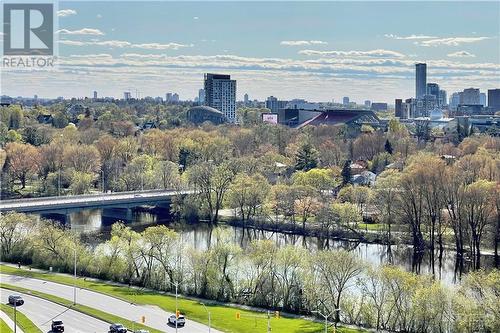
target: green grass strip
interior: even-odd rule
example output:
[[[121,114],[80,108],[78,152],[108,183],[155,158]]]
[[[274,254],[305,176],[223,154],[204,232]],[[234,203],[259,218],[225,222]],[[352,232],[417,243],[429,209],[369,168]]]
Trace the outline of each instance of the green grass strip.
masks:
[[[115,315],[109,314],[99,310],[91,308],[87,306],[77,304],[76,306],[70,301],[59,297],[36,291],[3,283],[0,283],[0,288],[16,291],[17,292],[26,294],[44,299],[60,305],[109,323],[121,323],[130,329],[134,326],[136,330],[143,329],[150,331],[150,333],[161,333],[163,332],[146,326],[129,320]],[[27,331],[23,328],[24,333],[31,333]],[[32,331],[33,333],[42,331],[38,330],[36,331]],[[18,323],[19,321],[19,310],[18,312]]]
[[[25,333],[42,333],[42,331],[29,319],[21,312],[18,307],[16,316],[17,320],[17,324],[20,329]],[[14,309],[12,306],[5,304],[0,304],[0,310],[6,314],[14,321]],[[6,332],[13,332],[9,328]],[[1,328],[0,332],[4,332]],[[8,326],[4,323],[7,328]]]
[[[211,304],[207,301],[206,305],[211,314],[211,321],[212,327],[221,331],[235,333],[250,333],[266,331],[267,321],[264,313],[215,304]],[[117,298],[127,302],[142,305],[155,305],[168,312],[175,312],[175,297],[152,291],[145,291],[98,281],[88,280],[77,278],[76,286]],[[281,316],[281,318],[271,318],[272,333],[324,333],[324,324],[300,318],[289,318]],[[75,282],[72,276],[60,274],[19,269],[10,266],[0,265],[0,273],[29,277],[73,286]],[[202,304],[195,300],[187,299],[179,297],[178,302],[179,311],[189,319],[208,325],[208,315]],[[337,329],[337,333],[358,333],[367,331],[341,327]],[[242,315],[240,320],[235,319],[238,311]]]
[[[1,319],[0,320],[0,332],[5,333],[11,333],[13,332],[9,326]]]

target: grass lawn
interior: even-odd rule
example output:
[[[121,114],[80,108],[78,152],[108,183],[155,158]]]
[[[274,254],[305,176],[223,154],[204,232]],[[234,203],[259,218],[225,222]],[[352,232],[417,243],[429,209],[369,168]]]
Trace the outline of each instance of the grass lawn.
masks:
[[[121,317],[109,314],[99,310],[91,308],[86,306],[80,305],[73,306],[73,302],[59,297],[28,289],[20,287],[2,283],[0,283],[1,288],[7,289],[30,295],[36,296],[72,309],[104,321],[110,323],[119,322],[130,328],[134,327],[134,323],[131,321]],[[161,331],[153,329],[141,324],[135,323],[135,329],[145,329],[150,331],[150,333],[161,333]],[[19,319],[19,310],[18,312],[18,321]],[[24,332],[27,331],[23,328]],[[35,332],[40,332],[39,330]]]
[[[244,333],[252,333],[258,331],[266,331],[267,321],[263,313],[253,311],[243,310],[228,306],[206,304],[211,314],[211,322],[213,327],[225,332]],[[83,279],[77,279],[77,286],[112,296],[130,302],[138,304],[150,304],[158,306],[171,313],[175,310],[175,297],[161,294],[154,292],[142,291],[131,288],[93,281],[87,281]],[[278,319],[273,317],[270,321],[273,333],[302,333],[324,332],[323,324],[303,319],[289,318],[282,317]],[[74,281],[71,276],[22,270],[8,266],[0,265],[0,272],[4,274],[15,274],[64,284],[73,285]],[[201,323],[208,324],[207,312],[198,301],[179,298],[179,310],[188,318]],[[365,331],[345,328],[338,328],[337,333],[356,333]],[[241,320],[235,319],[238,311],[241,315]],[[66,302],[71,303],[70,301],[64,300]]]
[[[5,333],[11,333],[13,332],[7,324],[1,319],[0,320],[0,332]]]
[[[17,309],[16,319],[17,317],[17,324],[21,329],[24,333],[41,333],[43,332],[20,311],[22,306]],[[14,308],[9,305],[5,304],[0,304],[0,310],[9,316],[14,321]],[[8,327],[2,320],[2,324],[0,332],[4,333],[3,326],[4,325]],[[9,328],[4,332],[13,332]]]

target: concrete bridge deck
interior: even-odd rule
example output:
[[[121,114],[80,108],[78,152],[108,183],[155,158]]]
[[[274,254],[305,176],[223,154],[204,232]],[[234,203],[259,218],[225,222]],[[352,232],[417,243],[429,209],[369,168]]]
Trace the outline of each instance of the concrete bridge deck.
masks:
[[[149,191],[137,191],[129,192],[107,193],[84,195],[33,198],[27,199],[0,200],[0,213],[11,211],[22,212],[39,212],[66,209],[78,209],[108,207],[130,207],[137,206],[142,204],[155,203],[163,201],[170,201],[173,196],[180,195],[194,194],[194,190],[153,190]]]

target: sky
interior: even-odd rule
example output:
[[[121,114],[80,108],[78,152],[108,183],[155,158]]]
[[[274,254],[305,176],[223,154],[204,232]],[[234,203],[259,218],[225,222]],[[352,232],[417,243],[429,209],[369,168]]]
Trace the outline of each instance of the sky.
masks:
[[[265,2],[187,2],[61,1],[58,6],[59,69],[51,72],[2,72],[1,93],[13,96],[66,97],[90,97],[95,89],[99,96],[123,97],[123,91],[139,92],[140,96],[164,96],[168,92],[177,92],[182,99],[193,99],[203,85],[203,73],[210,72],[229,74],[237,81],[237,97],[241,100],[246,92],[252,99],[262,100],[271,95],[283,99],[302,98],[312,101],[340,101],[344,95],[361,104],[365,100],[394,103],[394,99],[415,97],[414,64],[421,61],[428,64],[428,82],[435,82],[450,93],[472,87],[484,90],[500,87],[500,2]]]

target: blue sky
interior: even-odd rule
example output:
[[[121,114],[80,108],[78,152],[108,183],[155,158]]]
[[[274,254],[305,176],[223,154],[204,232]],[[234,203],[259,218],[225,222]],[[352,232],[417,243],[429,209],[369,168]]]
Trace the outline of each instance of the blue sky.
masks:
[[[340,100],[344,95],[360,103],[366,99],[391,102],[396,98],[412,97],[414,93],[414,62],[428,62],[428,82],[438,82],[448,93],[473,86],[483,90],[500,87],[500,2],[384,2],[143,2],[72,2],[59,2],[59,51],[62,63],[57,73],[3,73],[2,93],[13,95],[66,96],[91,96],[93,90],[97,90],[100,96],[121,96],[124,90],[139,90],[142,96],[161,96],[170,91],[178,92],[182,99],[193,99],[202,84],[203,73],[208,71],[228,73],[238,80],[238,98],[246,93],[261,100],[270,95],[285,99],[302,98],[317,101]]]

